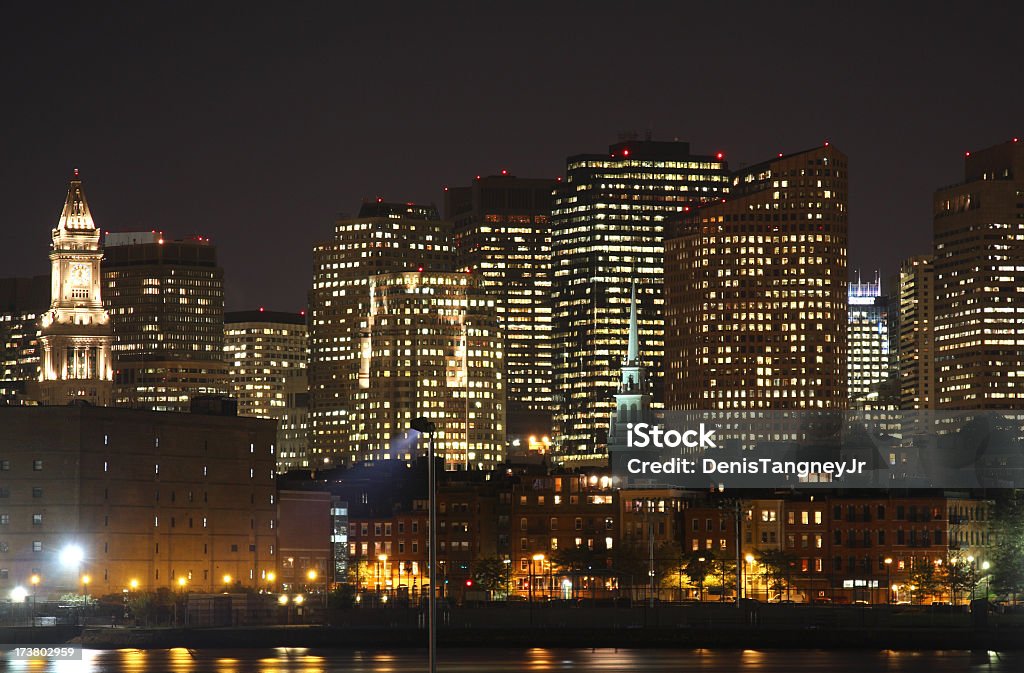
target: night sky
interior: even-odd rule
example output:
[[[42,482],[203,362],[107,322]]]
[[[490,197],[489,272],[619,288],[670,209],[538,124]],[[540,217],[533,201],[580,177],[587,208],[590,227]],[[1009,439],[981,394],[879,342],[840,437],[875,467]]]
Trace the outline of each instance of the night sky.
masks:
[[[519,176],[561,176],[566,155],[603,151],[625,130],[690,141],[695,152],[724,152],[733,168],[830,141],[850,156],[850,266],[892,272],[901,258],[930,250],[932,191],[961,179],[963,152],[1024,135],[1020,3],[764,3],[567,4],[510,2],[407,8],[380,2],[284,3],[80,2],[6,4],[0,24],[0,276],[47,273],[49,230],[56,225],[71,169],[80,167],[95,220],[105,230],[162,229],[172,238],[197,233],[213,237],[226,273],[228,308],[300,309],[311,277],[313,242],[330,238],[337,213],[356,213],[363,198],[442,203],[441,188],[505,169]]]

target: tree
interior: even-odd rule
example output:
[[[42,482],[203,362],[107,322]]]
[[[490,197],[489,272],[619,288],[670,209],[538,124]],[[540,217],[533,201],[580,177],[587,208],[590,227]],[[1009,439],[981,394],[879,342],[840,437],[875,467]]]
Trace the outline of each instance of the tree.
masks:
[[[508,585],[509,571],[507,566],[501,559],[494,557],[488,557],[475,562],[473,572],[473,579],[478,587],[488,592],[493,597],[499,593],[506,595],[509,589]]]
[[[683,572],[691,583],[698,587],[699,600],[704,600],[703,593],[703,589],[709,575],[713,573],[715,565],[715,558],[713,552],[708,551],[704,552],[693,552],[687,560],[683,570]]]
[[[947,562],[943,566],[940,580],[943,586],[947,587],[951,598],[950,602],[956,605],[961,595],[973,589],[975,578],[975,570],[972,563],[962,554],[957,553],[950,556]]]
[[[573,547],[554,551],[551,555],[551,562],[557,568],[569,574],[572,584],[572,591],[575,596],[579,575],[589,572],[595,567],[604,567],[607,563],[607,553],[603,546],[592,548],[585,546],[579,545]]]
[[[937,574],[935,570],[935,565],[926,558],[922,558],[917,560],[909,576],[909,583],[912,588],[911,599],[912,603],[917,596],[920,603],[924,596],[935,595],[941,586],[941,579]]]
[[[719,601],[724,601],[728,593],[736,589],[736,562],[727,558],[716,559],[712,562],[713,570],[707,578],[707,586],[710,588],[716,588],[719,590],[710,593],[719,593]]]
[[[774,549],[760,551],[758,555],[758,561],[763,568],[764,579],[769,590],[781,593],[787,590],[793,569],[796,562],[796,558],[784,550]]]
[[[1018,594],[1024,593],[1024,494],[1020,491],[1014,491],[997,502],[993,518],[993,526],[997,542],[991,568],[991,584],[997,593],[1007,596],[1016,604]]]

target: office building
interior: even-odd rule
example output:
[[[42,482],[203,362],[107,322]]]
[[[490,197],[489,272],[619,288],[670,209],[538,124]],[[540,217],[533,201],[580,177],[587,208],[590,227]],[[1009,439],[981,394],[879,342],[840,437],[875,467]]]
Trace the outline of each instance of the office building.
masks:
[[[934,201],[934,262],[935,308],[934,337],[937,409],[1018,409],[1024,392],[1024,334],[1020,328],[1024,317],[1024,144],[1015,139],[993,147],[966,153],[964,182],[937,190]]]
[[[510,436],[523,438],[551,436],[554,406],[553,379],[553,305],[551,279],[551,198],[555,179],[518,178],[504,171],[499,175],[479,177],[468,187],[445,188],[445,217],[453,223],[453,236],[458,268],[480,275],[488,295],[494,298],[500,328],[505,337],[505,377],[507,400],[507,431]]]
[[[41,577],[36,590],[40,600],[55,600],[62,595],[84,591],[97,596],[116,594],[133,587],[143,591],[187,588],[194,591],[218,591],[228,586],[261,589],[261,578],[275,567],[276,517],[272,421],[216,415],[166,413],[76,405],[72,406],[0,407],[0,591],[5,596],[16,586],[26,586],[32,574]]]
[[[662,407],[663,337],[663,260],[669,227],[693,204],[722,198],[729,190],[727,166],[722,154],[702,155],[692,153],[688,143],[626,140],[610,146],[608,153],[576,155],[568,158],[565,178],[556,189],[552,209],[552,262],[555,305],[555,389],[561,396],[557,418],[560,432],[556,442],[561,461],[589,460],[606,454],[608,419],[613,410],[620,364],[626,352],[631,282],[637,281],[639,335],[644,347],[642,364],[651,375],[652,406]]]
[[[892,338],[890,331],[892,321],[889,297],[882,292],[880,279],[877,273],[874,280],[865,282],[860,279],[849,284],[847,340],[847,372],[849,403],[851,409],[898,409],[898,394],[895,390],[897,374],[895,353],[891,350]]]
[[[900,410],[922,410],[935,409],[934,328],[935,306],[934,265],[932,256],[916,256],[908,259],[902,263],[899,278],[899,356]]]
[[[110,315],[104,308],[101,292],[101,261],[104,256],[100,243],[100,231],[94,223],[77,169],[75,169],[57,227],[52,231],[51,264],[51,301],[49,309],[40,319],[40,344],[42,351],[39,380],[35,396],[43,404],[60,405],[79,400],[104,407],[111,403],[112,358],[111,353],[112,332]]]
[[[0,404],[18,404],[28,401],[28,389],[39,380],[41,353],[39,338],[40,334],[40,318],[50,306],[51,276],[36,276],[29,278],[10,278],[0,279]]]
[[[361,325],[358,386],[353,398],[353,411],[349,417],[353,460],[410,460],[426,448],[417,444],[418,432],[410,430],[413,419],[425,416],[436,422],[435,454],[444,458],[447,469],[490,469],[503,462],[505,443],[505,399],[503,348],[495,310],[495,300],[484,293],[480,276],[471,273],[412,271],[371,276],[369,288],[369,311]]]
[[[192,397],[204,395],[223,395],[227,393],[227,367],[223,360],[224,344],[224,299],[223,270],[217,265],[216,248],[208,238],[197,236],[173,241],[161,232],[108,233],[106,237],[106,258],[103,276],[105,306],[112,316],[114,328],[114,352],[117,362],[114,380],[115,402],[118,406],[163,411],[188,411]]]
[[[847,320],[847,157],[829,144],[776,158],[734,173],[728,199],[699,208],[686,219],[682,234],[666,245],[666,407],[693,410],[842,409],[847,407],[846,346]]]
[[[261,310],[233,312],[225,314],[224,356],[228,367],[229,393],[238,403],[239,415],[278,420],[278,465],[280,472],[297,467],[308,467],[308,421],[307,336],[305,310],[299,314]]]
[[[309,306],[309,360],[311,462],[319,466],[346,463],[359,453],[350,417],[359,383],[360,351],[360,330],[370,312],[372,275],[422,269],[433,272],[454,270],[450,225],[440,220],[437,210],[432,206],[379,201],[363,204],[357,218],[341,218],[336,222],[334,239],[314,246],[314,275]]]

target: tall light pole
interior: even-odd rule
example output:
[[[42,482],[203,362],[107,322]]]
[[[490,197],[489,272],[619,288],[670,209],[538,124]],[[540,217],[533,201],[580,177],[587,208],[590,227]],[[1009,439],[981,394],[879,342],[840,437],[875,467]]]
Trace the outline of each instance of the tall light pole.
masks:
[[[37,604],[37,592],[38,586],[41,580],[40,576],[37,574],[33,574],[30,578],[30,582],[32,586],[32,613],[31,611],[32,626],[36,627],[36,621],[35,617]]]
[[[429,673],[436,673],[437,669],[436,634],[436,612],[437,520],[436,471],[434,449],[434,436],[436,429],[436,424],[426,417],[418,417],[411,423],[412,429],[428,436],[428,483],[429,505],[428,542],[428,567],[430,590],[428,597],[428,643]]]
[[[883,560],[886,567],[887,575],[886,589],[887,593],[887,604],[892,604],[891,573],[891,566],[894,560],[890,557],[887,557]]]

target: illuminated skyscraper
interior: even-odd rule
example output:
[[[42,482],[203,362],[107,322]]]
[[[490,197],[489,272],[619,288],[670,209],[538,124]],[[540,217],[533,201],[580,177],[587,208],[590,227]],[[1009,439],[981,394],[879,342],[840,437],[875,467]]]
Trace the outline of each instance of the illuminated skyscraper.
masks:
[[[104,302],[112,317],[114,328],[114,352],[117,363],[114,379],[115,405],[157,411],[189,412],[191,398],[199,395],[227,395],[227,367],[223,360],[224,326],[224,300],[223,269],[217,265],[216,249],[207,238],[196,236],[181,240],[171,240],[159,232],[140,232],[108,233],[106,239],[106,259],[103,270]]]
[[[519,437],[551,435],[553,407],[553,355],[550,218],[552,193],[556,180],[519,178],[503,172],[499,175],[478,178],[468,187],[446,188],[446,218],[453,222],[455,247],[459,270],[470,270],[481,277],[488,295],[494,299],[500,328],[505,336],[505,365],[508,406],[508,435]]]
[[[307,429],[305,420],[308,403],[306,314],[260,310],[226,313],[225,318],[224,355],[229,369],[229,395],[238,401],[238,415],[278,420],[277,458],[279,471],[308,466],[308,440],[300,431]]]
[[[409,430],[413,419],[424,415],[436,422],[435,450],[449,469],[490,469],[503,461],[505,438],[505,399],[503,346],[495,310],[496,300],[484,293],[480,276],[469,273],[409,271],[372,276],[369,286],[369,311],[361,325],[358,386],[350,419],[354,460],[408,460],[424,450],[415,446],[418,434]]]
[[[873,281],[863,282],[859,280],[849,284],[847,343],[847,374],[850,409],[892,409],[898,406],[897,395],[888,393],[895,382],[895,357],[890,348],[892,340],[890,332],[891,323],[889,298],[882,293],[881,283],[877,273]]]
[[[451,225],[440,220],[436,207],[402,203],[378,202],[363,204],[358,217],[341,219],[336,222],[334,239],[314,246],[314,276],[310,299],[309,345],[310,351],[309,374],[310,396],[311,459],[316,466],[354,461],[361,452],[351,418],[359,383],[360,361],[360,334],[371,308],[371,277],[377,274],[404,272],[408,270],[453,271],[455,263],[451,243]]]
[[[0,279],[0,404],[18,404],[28,401],[27,393],[34,383],[39,381],[41,350],[39,341],[40,329],[40,317],[50,306],[51,276],[36,276],[29,278],[10,278]]]
[[[899,361],[900,383],[900,410],[920,410],[935,409],[934,328],[935,301],[933,257],[929,256],[916,256],[908,259],[901,265],[899,295]]]
[[[666,406],[671,409],[844,409],[847,404],[846,351],[847,313],[847,157],[829,144],[774,159],[734,173],[728,200],[704,206],[687,218],[682,235],[668,242],[666,251]]]
[[[61,405],[77,399],[104,407],[111,403],[112,358],[111,353],[111,319],[101,300],[100,265],[104,255],[100,243],[100,230],[95,226],[77,170],[70,181],[65,204],[57,227],[52,231],[51,264],[51,305],[40,321],[42,356],[37,399],[44,404]]]
[[[1020,408],[1024,393],[1024,263],[1024,144],[1014,140],[966,155],[964,182],[936,191],[934,214],[935,354],[937,409],[995,409]]]
[[[552,209],[552,261],[555,304],[555,391],[561,396],[557,419],[561,433],[557,441],[562,461],[587,460],[606,454],[608,420],[615,407],[614,394],[619,383],[620,366],[627,349],[631,282],[637,281],[637,317],[639,337],[644,345],[641,364],[650,372],[652,407],[662,407],[663,337],[663,262],[669,223],[679,220],[688,205],[720,198],[728,192],[728,169],[722,155],[695,155],[686,142],[631,141],[612,144],[607,154],[584,154],[568,158],[565,181],[558,185]]]

